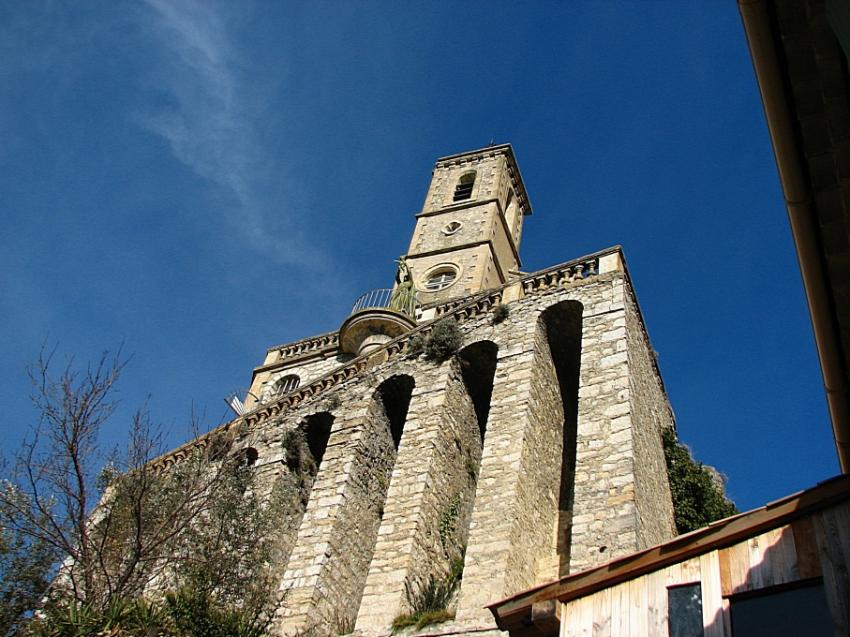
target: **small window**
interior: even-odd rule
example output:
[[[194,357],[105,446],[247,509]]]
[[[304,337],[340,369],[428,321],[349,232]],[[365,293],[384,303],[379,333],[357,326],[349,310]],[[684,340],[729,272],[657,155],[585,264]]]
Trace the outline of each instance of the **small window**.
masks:
[[[438,291],[446,288],[452,284],[457,278],[457,271],[453,268],[442,268],[429,275],[424,286],[427,291]]]
[[[457,232],[461,229],[462,225],[459,221],[451,221],[442,230],[443,234],[447,235],[451,235]]]
[[[670,637],[704,637],[703,625],[702,602],[701,583],[695,583],[668,588],[668,606],[669,612],[668,619],[669,633]]]
[[[242,466],[246,467],[250,467],[255,465],[258,459],[258,451],[252,447],[248,447],[242,451],[241,460]]]
[[[297,388],[300,383],[300,378],[296,375],[288,375],[279,379],[274,386],[274,393],[277,395],[281,395],[289,392]]]
[[[463,174],[459,179],[455,189],[453,201],[460,201],[470,199],[475,181],[476,173],[474,171]]]

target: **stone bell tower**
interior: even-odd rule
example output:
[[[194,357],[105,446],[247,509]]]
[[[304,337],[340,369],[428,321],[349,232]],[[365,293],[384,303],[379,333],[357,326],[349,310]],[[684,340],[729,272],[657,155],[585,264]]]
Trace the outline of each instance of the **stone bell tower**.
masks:
[[[511,145],[503,144],[441,158],[437,160],[422,210],[417,216],[417,221],[408,251],[407,258],[420,304],[427,305],[497,287],[507,282],[521,265],[518,252],[524,216],[532,213],[531,208]]]

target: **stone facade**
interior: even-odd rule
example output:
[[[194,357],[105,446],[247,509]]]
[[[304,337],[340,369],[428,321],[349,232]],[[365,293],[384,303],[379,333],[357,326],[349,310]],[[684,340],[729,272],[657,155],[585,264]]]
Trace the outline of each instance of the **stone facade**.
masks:
[[[262,399],[244,416],[225,426],[242,432],[258,452],[257,468],[271,481],[281,475],[287,433],[298,426],[326,446],[303,508],[286,522],[280,568],[281,607],[274,623],[278,635],[387,634],[395,617],[411,611],[411,601],[429,581],[440,581],[462,562],[460,588],[452,603],[456,619],[439,627],[440,632],[487,631],[496,627],[485,605],[528,588],[629,553],[674,536],[673,513],[661,442],[661,430],[675,425],[619,247],[530,274],[504,277],[502,272],[519,267],[515,253],[528,203],[510,147],[496,147],[439,160],[408,254],[415,281],[432,266],[431,258],[460,262],[464,271],[478,268],[477,278],[459,281],[435,294],[412,330],[361,356],[340,355],[337,335],[328,334],[271,349],[255,372],[251,392]],[[410,344],[427,337],[438,320],[454,320],[462,340],[455,354],[442,361],[428,360]],[[458,208],[451,192],[471,167],[477,173],[468,204]],[[275,396],[268,388],[286,374],[299,374],[300,386]],[[460,219],[458,232],[446,234],[439,229]],[[479,267],[488,259],[495,278]],[[178,461],[183,449],[161,461]]]

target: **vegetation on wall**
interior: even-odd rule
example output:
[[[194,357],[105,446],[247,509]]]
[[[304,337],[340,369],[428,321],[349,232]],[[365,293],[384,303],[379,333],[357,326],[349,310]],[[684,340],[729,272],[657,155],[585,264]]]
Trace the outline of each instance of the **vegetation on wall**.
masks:
[[[446,509],[441,513],[438,529],[439,537],[441,545],[444,551],[448,553],[453,545],[458,529],[457,530],[458,519],[462,503],[461,494],[457,493],[452,499]]]
[[[462,336],[456,321],[452,318],[439,320],[433,327],[424,344],[425,359],[441,362],[446,360],[458,351],[462,343]]]
[[[662,439],[673,504],[675,521],[678,533],[683,534],[705,526],[712,522],[737,513],[737,507],[725,497],[721,476],[694,459],[689,449],[678,441],[675,431],[671,428],[665,428],[662,433]]]
[[[418,630],[425,626],[449,620],[454,618],[454,612],[451,608],[462,579],[466,546],[460,543],[458,523],[462,505],[461,493],[457,493],[448,503],[441,515],[437,529],[441,547],[449,566],[448,572],[440,577],[431,574],[424,582],[418,585],[405,584],[405,591],[409,612],[395,617],[392,626],[394,631],[414,627]]]
[[[500,304],[495,307],[492,317],[492,322],[494,325],[498,324],[502,322],[508,318],[510,314],[510,308],[506,305]]]
[[[410,612],[396,617],[392,623],[393,632],[414,626],[418,630],[425,626],[453,619],[455,614],[448,609],[452,603],[461,581],[463,569],[463,557],[453,561],[450,572],[443,577],[436,577],[432,574],[421,586],[411,586],[405,583],[405,591]]]

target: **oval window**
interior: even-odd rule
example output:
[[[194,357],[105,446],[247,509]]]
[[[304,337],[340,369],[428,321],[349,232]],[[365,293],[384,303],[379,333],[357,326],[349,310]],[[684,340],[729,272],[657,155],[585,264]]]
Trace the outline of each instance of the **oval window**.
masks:
[[[459,221],[451,221],[443,228],[442,232],[446,235],[450,235],[455,233],[461,229],[462,225]]]
[[[444,289],[453,283],[457,277],[457,269],[445,267],[447,268],[440,268],[428,276],[424,286],[427,291],[438,291]]]

